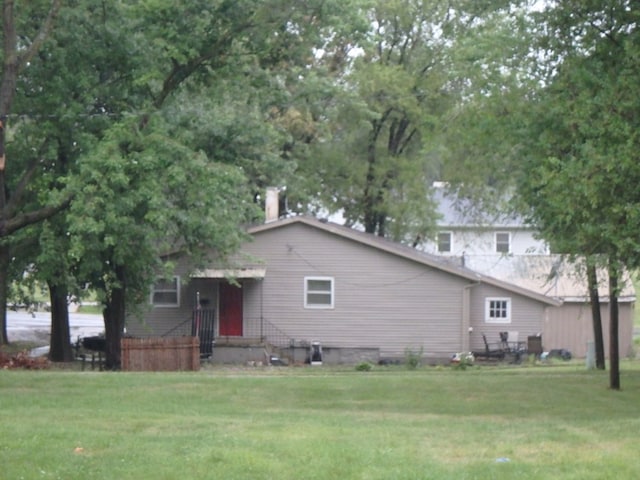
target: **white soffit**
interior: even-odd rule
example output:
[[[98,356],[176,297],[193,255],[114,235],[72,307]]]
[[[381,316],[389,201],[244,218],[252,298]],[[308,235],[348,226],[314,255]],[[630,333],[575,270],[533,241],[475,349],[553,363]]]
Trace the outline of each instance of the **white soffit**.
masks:
[[[241,268],[239,269],[209,269],[199,270],[190,275],[193,278],[203,278],[220,279],[227,278],[250,279],[261,279],[265,277],[266,273],[266,268]]]

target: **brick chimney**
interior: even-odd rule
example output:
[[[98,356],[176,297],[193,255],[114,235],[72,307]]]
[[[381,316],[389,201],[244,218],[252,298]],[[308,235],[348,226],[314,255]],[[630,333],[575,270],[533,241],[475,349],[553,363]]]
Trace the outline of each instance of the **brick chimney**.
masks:
[[[268,187],[266,191],[265,210],[265,223],[272,222],[278,220],[279,216],[279,192],[278,188],[274,187]]]

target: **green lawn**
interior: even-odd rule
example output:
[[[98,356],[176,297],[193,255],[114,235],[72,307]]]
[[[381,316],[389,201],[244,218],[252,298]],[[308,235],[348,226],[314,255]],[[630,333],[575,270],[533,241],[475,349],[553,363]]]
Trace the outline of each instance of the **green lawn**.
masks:
[[[326,479],[632,479],[640,477],[640,363],[622,363],[622,392],[608,391],[608,372],[586,372],[582,363],[568,366],[499,368],[484,367],[462,371],[429,367],[413,371],[379,367],[370,372],[320,367],[245,370],[209,368],[197,373],[144,374],[53,371],[0,371],[0,478],[5,479]]]

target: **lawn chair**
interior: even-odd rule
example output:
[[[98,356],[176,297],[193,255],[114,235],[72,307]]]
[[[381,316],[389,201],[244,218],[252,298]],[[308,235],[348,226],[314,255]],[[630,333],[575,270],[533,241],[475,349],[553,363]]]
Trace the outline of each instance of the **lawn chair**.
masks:
[[[482,358],[492,360],[504,360],[506,353],[505,349],[499,344],[492,347],[488,342],[485,334],[482,334],[482,336],[485,347],[484,351],[476,351],[472,352],[475,358]]]
[[[519,332],[515,331],[509,331],[507,332],[499,332],[500,338],[500,343],[505,353],[506,358],[509,359],[510,363],[520,363],[523,355],[527,349],[526,343],[519,341]]]

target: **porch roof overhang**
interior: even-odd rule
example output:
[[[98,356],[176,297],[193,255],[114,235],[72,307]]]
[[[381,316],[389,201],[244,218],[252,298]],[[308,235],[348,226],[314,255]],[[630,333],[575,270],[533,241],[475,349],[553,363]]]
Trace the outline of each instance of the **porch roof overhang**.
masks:
[[[193,278],[198,278],[221,279],[225,278],[248,279],[263,279],[266,274],[266,268],[252,268],[220,269],[205,269],[196,271],[190,275]]]

